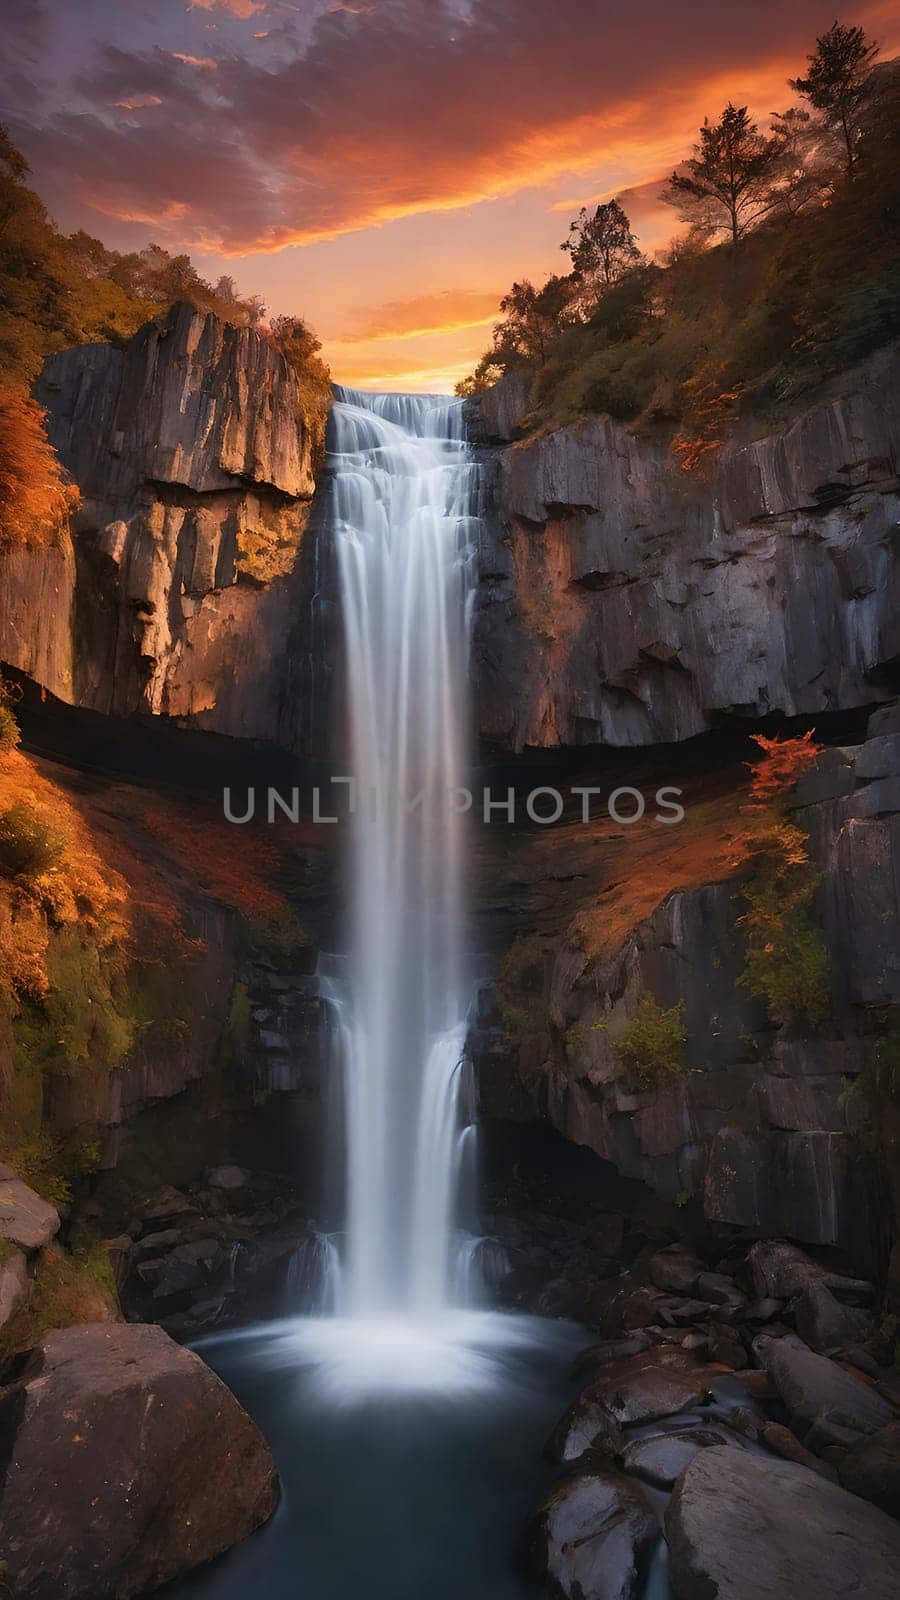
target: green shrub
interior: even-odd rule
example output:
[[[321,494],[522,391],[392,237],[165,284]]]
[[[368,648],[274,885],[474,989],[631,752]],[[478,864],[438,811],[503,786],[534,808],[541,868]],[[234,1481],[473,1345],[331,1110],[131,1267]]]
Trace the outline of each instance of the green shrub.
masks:
[[[615,1048],[628,1069],[633,1072],[642,1086],[651,1087],[680,1076],[684,1069],[683,1051],[687,1036],[684,1020],[684,1002],[680,1001],[672,1007],[663,1011],[651,994],[645,994],[640,1001],[635,1014],[615,1043]]]
[[[50,828],[25,802],[17,802],[0,816],[0,870],[5,876],[31,881],[39,877],[57,862],[64,848],[64,840],[61,834]]]

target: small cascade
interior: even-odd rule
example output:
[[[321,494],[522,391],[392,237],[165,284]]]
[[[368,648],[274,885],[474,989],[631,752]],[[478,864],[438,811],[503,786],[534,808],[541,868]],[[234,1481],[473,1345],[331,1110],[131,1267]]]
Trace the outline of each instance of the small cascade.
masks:
[[[312,1232],[300,1241],[290,1256],[286,1278],[287,1307],[290,1313],[314,1316],[334,1315],[340,1305],[342,1269],[339,1249],[331,1236],[320,1232]]]

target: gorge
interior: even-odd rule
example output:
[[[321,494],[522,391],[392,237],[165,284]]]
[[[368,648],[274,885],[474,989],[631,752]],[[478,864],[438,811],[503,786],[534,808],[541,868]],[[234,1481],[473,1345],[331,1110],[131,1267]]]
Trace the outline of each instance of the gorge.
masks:
[[[332,1529],[290,1531],[294,1507],[321,1494],[322,1476],[303,1466],[268,1534],[189,1583],[190,1593],[283,1595],[286,1571],[306,1561],[323,1590],[355,1517],[366,1530],[334,1593],[355,1593],[375,1548],[380,1596],[529,1594],[513,1558],[518,1528],[545,1489],[528,1537],[531,1563],[553,1594],[665,1595],[661,1525],[648,1490],[678,1484],[664,1517],[677,1600],[708,1593],[721,1556],[692,1486],[718,1465],[724,1529],[742,1502],[761,1503],[757,1464],[785,1473],[848,1545],[847,1570],[866,1594],[885,1596],[899,1535],[886,1512],[897,1433],[888,1312],[899,1279],[895,1023],[899,984],[898,351],[887,347],[774,428],[747,420],[704,483],[681,473],[662,446],[602,416],[528,435],[514,377],[466,404],[336,392],[327,456],[282,358],[261,336],[181,304],[123,347],[81,346],[50,358],[39,384],[53,442],[82,495],[57,543],[2,556],[0,659],[19,690],[24,749],[9,756],[38,808],[58,794],[99,879],[114,870],[143,948],[124,952],[44,908],[4,912],[48,954],[48,994],[63,990],[63,958],[118,967],[103,1004],[136,1022],[120,1056],[89,1034],[89,1069],[78,1067],[65,995],[66,1053],[43,1054],[38,1104],[22,1110],[21,1151],[42,1131],[69,1151],[64,1248],[106,1240],[127,1317],[200,1344],[269,1434],[299,1429],[327,1478],[370,1454]],[[827,966],[827,1007],[789,1015],[745,982],[754,858],[747,845],[752,734],[797,738],[812,726],[822,749],[786,792],[777,825],[801,830],[812,871],[807,902]],[[567,803],[558,821],[507,826],[409,804],[356,811],[349,866],[331,828],[222,820],[223,785],[325,781],[337,771],[408,798],[431,787],[681,790],[684,820],[669,828]],[[369,1322],[356,1351],[386,1381],[418,1386],[409,1344],[378,1362],[371,1322],[454,1319],[452,1233],[466,1223],[494,1313],[474,1312],[455,1350],[475,1367],[440,1366],[444,1390],[491,1376],[479,1432],[459,1414],[444,1481],[426,1413],[390,1446],[399,1403],[337,1422],[321,1416],[324,1388],[347,1397],[352,1350],[339,1350],[338,1323]],[[343,1063],[347,1198],[324,1223],[342,1255],[335,1322],[298,1325],[284,1270],[300,1242],[316,1279],[328,1182],[340,1166],[327,1125]],[[60,1226],[57,1211],[27,1247],[13,1242],[12,1355],[31,1347],[23,1323]],[[391,1476],[426,1531],[394,1568],[370,1519],[375,1479]],[[464,1212],[466,1056],[481,1135],[481,1198]],[[97,1570],[50,1568],[21,1593],[99,1600]],[[37,1005],[23,990],[2,1042],[10,1083]],[[487,1479],[465,1484],[479,1453],[512,1480],[507,1500],[471,1510]],[[40,1368],[15,1368],[4,1414],[14,1441]],[[680,1451],[678,1472],[639,1466],[651,1423]],[[234,1542],[219,1531],[150,1580],[175,1579]],[[449,1505],[436,1532],[414,1479],[423,1462]],[[856,1455],[877,1439],[884,1456],[878,1511]],[[829,1547],[824,1534],[799,1593],[822,1594]],[[264,1470],[236,1538],[272,1511]],[[561,1479],[539,1463],[543,1432],[572,1400],[548,1447]],[[472,1548],[450,1559],[466,1504]],[[334,750],[345,696],[352,711],[347,748]],[[284,1371],[304,1371],[293,1412]],[[490,1456],[496,1430],[507,1435],[510,1460]],[[148,945],[146,907],[169,960]],[[767,1549],[783,1536],[771,1507]]]

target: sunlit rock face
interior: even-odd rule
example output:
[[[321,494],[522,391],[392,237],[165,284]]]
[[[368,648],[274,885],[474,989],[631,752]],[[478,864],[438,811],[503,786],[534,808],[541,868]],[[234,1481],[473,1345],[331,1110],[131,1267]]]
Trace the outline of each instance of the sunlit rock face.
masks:
[[[122,350],[102,343],[63,351],[48,360],[37,386],[52,441],[82,497],[62,550],[19,552],[10,557],[0,612],[0,656],[63,698],[105,712],[163,714],[218,731],[295,744],[307,697],[293,693],[309,652],[311,562],[305,539],[322,443],[320,423],[305,416],[295,376],[277,349],[254,329],[234,327],[183,303],[139,332]]]
[[[776,712],[792,715],[852,708],[887,698],[900,649],[900,569],[893,535],[900,510],[900,353],[885,350],[845,379],[842,389],[763,438],[737,439],[726,449],[709,483],[681,473],[663,447],[638,439],[606,417],[593,417],[510,444],[494,454],[493,509],[482,546],[475,642],[475,688],[481,734],[504,750],[604,743],[631,746],[682,740],[720,724],[724,716],[752,719]],[[514,438],[522,388],[506,380],[482,400],[481,437],[494,441]]]

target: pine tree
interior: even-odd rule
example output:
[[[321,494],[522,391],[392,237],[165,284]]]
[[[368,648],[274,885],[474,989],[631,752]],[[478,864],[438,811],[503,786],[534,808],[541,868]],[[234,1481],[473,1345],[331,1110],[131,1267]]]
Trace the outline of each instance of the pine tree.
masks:
[[[672,174],[664,199],[678,208],[688,222],[701,220],[710,230],[726,226],[734,243],[772,208],[772,187],[784,155],[784,139],[776,133],[770,137],[760,134],[746,107],[736,107],[729,102],[717,123],[704,122],[693,156]]]
[[[809,67],[807,75],[790,81],[790,86],[805,97],[824,117],[826,124],[843,140],[847,177],[853,178],[863,115],[869,98],[871,67],[879,52],[879,46],[868,38],[860,26],[846,27],[835,21],[831,28],[818,38],[815,52],[808,57]]]

